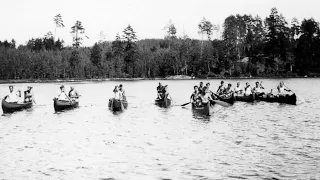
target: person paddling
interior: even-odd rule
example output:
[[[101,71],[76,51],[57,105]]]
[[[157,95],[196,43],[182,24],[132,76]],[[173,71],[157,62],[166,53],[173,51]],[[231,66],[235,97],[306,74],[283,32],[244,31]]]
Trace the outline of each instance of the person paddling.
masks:
[[[32,102],[36,104],[34,95],[33,91],[33,87],[32,86],[28,86],[26,91],[24,91],[24,101],[25,103],[30,102]]]
[[[232,84],[229,83],[227,88],[224,89],[223,94],[224,97],[230,97],[231,96],[233,92],[231,86],[232,88]]]
[[[190,97],[190,102],[192,103],[196,102],[199,97],[199,90],[198,86],[194,86],[194,91]]]
[[[4,97],[5,101],[9,103],[16,103],[18,102],[20,97],[21,97],[21,91],[19,90],[15,92],[14,93],[14,88],[11,84],[9,87],[9,93],[8,95]]]
[[[264,88],[265,87],[262,87],[261,83],[257,82],[255,83],[256,85],[253,89],[252,91],[254,91],[252,92],[259,96],[263,95],[265,93],[263,92],[262,92]]]
[[[290,89],[286,89],[284,86],[284,82],[282,80],[277,88],[278,89],[278,93],[280,96],[284,96],[288,94],[285,92],[291,92],[291,90]]]
[[[75,90],[73,86],[70,86],[70,92],[69,90],[68,96],[74,101],[78,100],[78,99],[80,95],[77,90]]]
[[[252,89],[249,83],[247,81],[246,84],[245,91],[244,95],[247,96],[251,95],[252,93]]]
[[[64,85],[61,85],[60,87],[60,91],[57,96],[57,99],[63,101],[71,101],[71,100],[65,92],[65,88]]]
[[[207,94],[208,92],[210,94],[210,97],[213,93],[210,89],[210,83],[206,83],[206,87],[205,85],[206,89],[207,90],[205,90]]]
[[[221,95],[223,92],[225,88],[224,87],[224,81],[221,81],[220,86],[219,85],[218,89],[216,93],[219,95]]]
[[[124,91],[123,86],[121,83],[119,86],[119,91],[121,94],[123,98],[123,100],[126,100],[125,89]]]
[[[159,82],[159,85],[157,87],[157,99],[162,99],[162,95],[163,89],[165,87],[163,87],[161,82]]]
[[[206,93],[207,89],[207,87],[204,87],[202,92],[201,92],[199,97],[201,98],[201,102],[198,104],[201,106],[203,106],[212,101],[213,101],[211,97],[210,93]]]
[[[119,86],[115,86],[114,91],[113,89],[114,95],[114,99],[117,100],[122,100],[122,94],[119,90]]]
[[[203,82],[200,82],[198,89],[200,93],[203,91]]]
[[[167,99],[171,99],[171,97],[168,90],[168,85],[165,85],[162,92],[162,97],[165,98],[166,96]]]
[[[240,82],[237,82],[237,85],[234,89],[234,93],[238,96],[243,94],[243,90],[240,86]]]

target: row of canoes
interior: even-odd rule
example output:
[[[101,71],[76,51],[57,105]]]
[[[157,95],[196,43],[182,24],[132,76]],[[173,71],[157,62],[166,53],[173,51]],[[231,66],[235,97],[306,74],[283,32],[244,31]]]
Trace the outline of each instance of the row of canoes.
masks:
[[[273,102],[287,104],[296,105],[297,98],[295,94],[289,95],[278,96],[270,95],[266,95],[252,94],[248,96],[235,96],[235,100],[237,101],[250,102],[258,101]]]
[[[33,103],[32,102],[20,103],[10,103],[5,101],[5,99],[2,100],[2,105],[3,113],[11,113],[22,110],[31,108],[33,105]],[[79,102],[78,100],[74,101],[71,101],[59,100],[56,98],[53,99],[54,103],[54,109],[56,112],[61,111],[67,110],[71,109],[76,108],[79,106]],[[128,103],[127,100],[122,101],[113,99],[109,99],[109,101],[108,106],[110,110],[115,111],[120,111],[125,109],[128,107]]]
[[[297,98],[295,94],[283,96],[257,95],[253,94],[248,96],[235,96],[233,95],[229,97],[223,97],[217,96],[218,100],[229,104],[233,104],[236,101],[249,102],[260,101],[273,102],[289,104],[295,105]],[[27,109],[32,107],[32,102],[24,103],[8,103],[3,98],[2,103],[2,108],[4,113],[12,113],[20,110]],[[54,101],[54,107],[55,111],[61,111],[75,108],[79,106],[79,101],[65,101],[59,100],[55,98]],[[120,111],[125,109],[128,107],[128,103],[126,99],[121,101],[113,98],[109,100],[108,106],[110,110],[115,111]],[[199,107],[192,103],[192,109],[196,110],[203,114],[210,115],[210,104],[200,107]],[[171,100],[167,97],[163,97],[165,98],[155,100],[155,104],[159,105],[161,107],[169,107],[171,104]]]
[[[223,97],[217,96],[218,101],[222,101],[227,103],[231,105],[236,101],[245,102],[263,101],[268,102],[273,102],[287,104],[296,105],[297,98],[295,94],[282,96],[261,95],[260,95],[252,94],[248,96],[236,96],[232,95],[229,97]],[[195,103],[192,103],[192,109],[198,113],[204,115],[210,115],[212,110],[210,103],[205,104],[202,106],[196,106]]]

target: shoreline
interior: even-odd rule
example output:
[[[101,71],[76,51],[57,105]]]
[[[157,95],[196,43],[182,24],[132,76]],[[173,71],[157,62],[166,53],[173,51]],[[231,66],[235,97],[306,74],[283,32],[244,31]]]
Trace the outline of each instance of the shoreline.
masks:
[[[269,77],[258,76],[256,77],[209,77],[205,78],[195,77],[176,78],[172,77],[160,78],[115,78],[87,79],[27,79],[7,80],[0,80],[0,84],[8,84],[13,83],[11,84],[28,83],[53,83],[78,82],[96,82],[117,81],[134,81],[155,80],[183,80],[195,80],[216,79],[289,79],[296,78],[294,79],[303,78],[320,78],[316,76],[312,77],[294,76],[296,77],[283,77],[279,76]]]

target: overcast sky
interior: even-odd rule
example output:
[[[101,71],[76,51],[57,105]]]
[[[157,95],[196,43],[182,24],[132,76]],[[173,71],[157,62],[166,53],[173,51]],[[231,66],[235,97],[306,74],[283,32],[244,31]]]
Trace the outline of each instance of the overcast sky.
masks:
[[[51,31],[54,33],[55,26],[53,19],[55,15],[61,14],[66,28],[57,30],[57,36],[64,39],[67,45],[72,44],[71,27],[79,19],[86,30],[86,35],[91,39],[84,39],[83,45],[90,46],[99,40],[99,34],[102,30],[108,40],[113,40],[118,32],[121,32],[130,23],[137,33],[138,39],[151,38],[160,38],[164,37],[165,33],[163,29],[170,19],[176,25],[178,37],[185,34],[192,38],[199,38],[197,26],[200,21],[203,17],[215,24],[222,26],[224,19],[231,14],[250,14],[254,16],[258,15],[263,19],[270,14],[271,7],[276,7],[280,13],[284,15],[289,23],[294,16],[301,22],[305,18],[314,17],[316,21],[320,21],[320,0],[240,0],[159,0],[155,1],[151,0],[48,0],[9,0],[1,2],[0,11],[1,26],[0,31],[0,40],[10,40],[14,38],[18,44],[24,44],[31,38],[43,37],[47,32]]]

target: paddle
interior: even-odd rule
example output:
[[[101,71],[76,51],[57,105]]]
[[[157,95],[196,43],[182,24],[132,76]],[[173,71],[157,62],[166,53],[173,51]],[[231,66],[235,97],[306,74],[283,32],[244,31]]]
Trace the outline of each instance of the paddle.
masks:
[[[283,84],[287,89],[290,89],[288,90],[295,94],[293,91],[284,84]]]
[[[113,107],[114,97],[113,99],[112,97],[111,102],[110,110],[113,111]]]
[[[223,101],[217,100],[211,100],[212,102],[216,102],[215,103],[224,107],[228,107],[232,105],[228,103]]]
[[[70,105],[72,105],[72,101],[68,95],[67,97],[67,95],[64,91],[64,93],[69,100],[70,101]]]
[[[185,106],[191,103],[192,102],[190,102],[186,103],[179,106]]]

